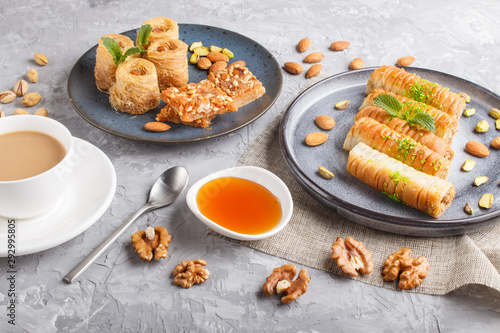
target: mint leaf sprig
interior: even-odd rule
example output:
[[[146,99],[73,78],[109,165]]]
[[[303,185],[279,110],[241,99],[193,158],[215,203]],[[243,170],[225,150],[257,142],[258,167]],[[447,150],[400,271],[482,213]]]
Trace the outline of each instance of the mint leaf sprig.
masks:
[[[400,113],[403,109],[403,104],[395,97],[389,94],[383,94],[374,98],[374,103],[385,110],[390,116],[394,117],[398,117],[410,123],[419,125],[423,127],[432,132],[435,132],[435,119],[430,115],[426,113],[420,111],[412,112],[406,112]]]
[[[115,40],[109,37],[102,37],[103,44],[111,55],[116,66],[120,64],[129,56],[138,53],[144,53],[148,51],[144,47],[148,42],[149,36],[152,30],[152,28],[149,24],[145,24],[139,29],[137,42],[139,46],[129,48],[125,53],[122,53],[121,47],[119,45]]]

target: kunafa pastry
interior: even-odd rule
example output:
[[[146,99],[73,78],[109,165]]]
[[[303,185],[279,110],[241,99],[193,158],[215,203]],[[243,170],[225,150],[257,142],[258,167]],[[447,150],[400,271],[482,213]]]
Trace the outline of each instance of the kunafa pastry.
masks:
[[[380,89],[374,89],[364,100],[360,108],[360,110],[368,106],[377,106],[374,99],[380,95],[387,94],[394,96],[402,103],[403,107],[400,113],[403,116],[411,116],[417,112],[423,112],[432,116],[435,121],[435,134],[441,138],[447,143],[451,143],[458,129],[458,120],[445,113],[440,110],[433,107],[396,94],[391,92]]]
[[[110,87],[110,102],[115,109],[132,114],[143,114],[159,105],[160,101],[160,94],[155,66],[150,61],[140,58],[129,58],[118,66],[116,73],[116,83]]]
[[[234,102],[237,109],[259,98],[265,94],[265,88],[262,84],[249,70],[243,63],[239,62],[227,66],[228,67],[219,71],[210,73],[207,79],[212,82],[225,92]]]
[[[209,126],[215,115],[236,111],[237,109],[232,99],[223,91],[208,80],[203,80],[198,83],[191,83],[179,88],[172,87],[165,90],[161,93],[161,98],[167,104],[157,116],[156,121],[170,121],[184,124],[192,126],[205,128]]]
[[[386,66],[384,65],[375,70],[370,76],[365,93],[369,94],[376,89],[382,89],[411,99],[420,102],[427,104],[444,112],[456,119],[460,117],[465,109],[465,100],[459,95],[450,91],[436,83],[425,80],[414,74],[408,73],[404,69],[393,66]]]
[[[145,58],[150,61],[155,65],[157,73],[160,92],[170,87],[180,87],[185,86],[188,82],[189,75],[188,72],[188,58],[187,60],[188,45],[177,39],[162,39],[152,42],[149,46]]]
[[[99,39],[99,40],[96,52],[96,63],[94,69],[94,73],[96,85],[101,91],[108,91],[111,86],[115,81],[115,74],[117,67],[112,56],[104,45],[103,38],[108,37],[115,40],[124,54],[129,48],[134,47],[134,42],[127,36],[119,34],[108,34]]]
[[[344,144],[344,150],[349,151],[361,142],[415,169],[430,175],[446,179],[449,171],[450,163],[437,153],[425,146],[406,136],[402,135],[386,126],[369,117],[366,117],[358,119],[351,128],[346,137]]]
[[[152,29],[149,35],[148,43],[147,45],[143,45],[146,50],[152,42],[157,40],[166,39],[179,39],[179,28],[177,23],[170,18],[162,17],[155,17],[144,21],[143,25],[149,24]]]
[[[455,187],[449,182],[440,178],[432,176],[416,170],[360,142],[350,151],[347,164],[347,171],[352,175],[358,179],[395,200],[399,201],[428,214],[433,217],[439,218],[450,205],[455,195]]]
[[[451,162],[454,156],[454,152],[450,145],[441,138],[437,136],[432,132],[418,125],[408,123],[408,122],[400,118],[390,116],[383,108],[372,106],[368,106],[359,111],[353,120],[357,121],[364,117],[370,117],[382,124],[402,135],[407,136],[427,147],[442,156],[447,160]]]

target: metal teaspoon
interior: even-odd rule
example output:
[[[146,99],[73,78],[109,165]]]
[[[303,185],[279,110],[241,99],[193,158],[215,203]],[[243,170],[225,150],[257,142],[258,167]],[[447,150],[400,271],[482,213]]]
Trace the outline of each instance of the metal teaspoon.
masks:
[[[122,235],[124,231],[132,225],[138,217],[147,212],[169,205],[182,193],[186,186],[189,178],[187,170],[184,167],[176,166],[165,171],[156,181],[150,191],[148,202],[126,221],[105,240],[91,253],[70,272],[63,279],[69,283],[71,283],[75,280],[103,253]]]

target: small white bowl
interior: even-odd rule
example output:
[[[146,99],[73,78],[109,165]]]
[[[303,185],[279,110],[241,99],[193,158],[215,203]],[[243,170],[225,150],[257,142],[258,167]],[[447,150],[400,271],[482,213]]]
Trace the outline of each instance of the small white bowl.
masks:
[[[284,228],[289,221],[291,217],[293,209],[293,202],[289,190],[283,181],[271,172],[262,168],[250,166],[240,166],[219,171],[204,177],[191,186],[187,194],[186,199],[188,206],[195,216],[208,227],[223,235],[234,239],[243,240],[260,240],[271,236],[277,233]],[[282,211],[282,216],[280,222],[272,229],[264,233],[249,235],[235,232],[223,227],[204,216],[200,211],[196,199],[198,192],[202,186],[210,181],[222,177],[235,177],[250,180],[265,187],[275,196],[280,200]]]

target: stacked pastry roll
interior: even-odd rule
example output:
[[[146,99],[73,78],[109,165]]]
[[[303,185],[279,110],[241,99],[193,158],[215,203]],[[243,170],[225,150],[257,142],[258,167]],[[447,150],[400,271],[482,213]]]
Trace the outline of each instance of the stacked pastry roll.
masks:
[[[187,56],[188,48],[187,44],[177,39],[158,39],[151,43],[148,48],[145,58],[150,61],[155,65],[157,73],[159,87],[162,92],[169,87],[181,87],[187,84],[189,79],[188,68],[188,61]]]
[[[158,40],[173,39],[179,39],[179,31],[178,24],[173,20],[169,18],[165,17],[155,17],[147,20],[143,22],[143,25],[149,24],[152,29],[148,40],[148,44],[144,46],[147,50],[150,44]]]
[[[450,205],[455,195],[454,185],[446,180],[454,154],[450,144],[457,131],[459,118],[462,112],[465,102],[462,97],[437,84],[422,79],[401,69],[391,66],[382,66],[373,72],[369,79],[366,97],[344,142],[344,149],[349,152],[347,167],[348,172],[360,180],[395,200],[420,210],[438,219]],[[403,106],[399,117],[392,116],[383,108],[376,105],[375,98],[383,94],[388,94],[398,99]],[[425,112],[433,117],[436,131],[433,132],[417,124],[408,123],[405,119],[410,119],[416,112]]]
[[[116,41],[123,53],[125,53],[129,48],[134,47],[134,42],[127,36],[119,34],[108,34],[100,38],[98,44],[96,52],[96,63],[94,69],[94,74],[96,86],[102,91],[108,91],[111,86],[115,81],[115,75],[117,67],[112,56],[105,47],[102,38],[108,37]]]

